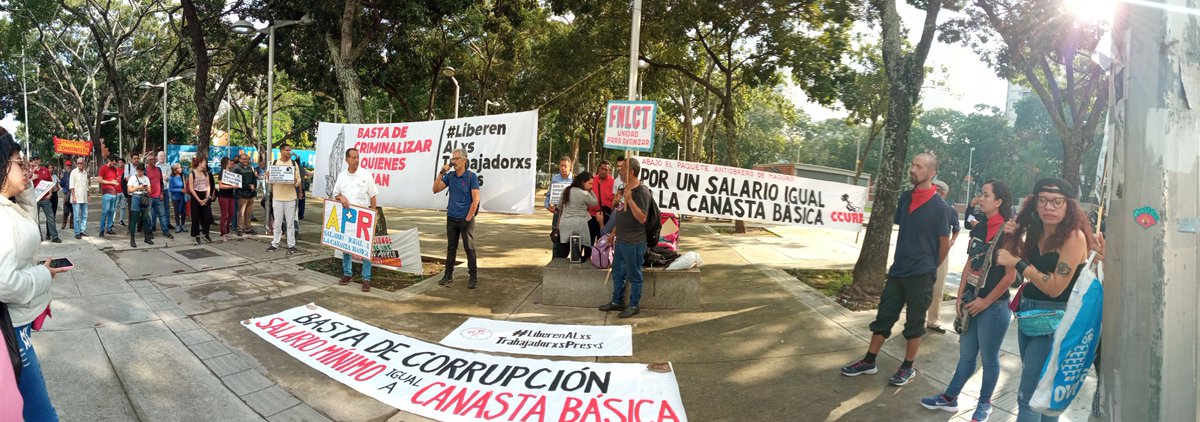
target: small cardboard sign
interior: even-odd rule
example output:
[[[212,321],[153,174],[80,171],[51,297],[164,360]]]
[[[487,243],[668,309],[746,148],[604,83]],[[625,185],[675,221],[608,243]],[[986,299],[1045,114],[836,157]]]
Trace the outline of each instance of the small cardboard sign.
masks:
[[[235,187],[242,187],[243,183],[242,175],[237,173],[232,172],[228,170],[224,170],[221,175],[220,182],[223,185]]]
[[[270,183],[276,184],[277,183],[295,183],[296,179],[295,170],[295,166],[287,165],[273,165],[268,167],[268,175]]]

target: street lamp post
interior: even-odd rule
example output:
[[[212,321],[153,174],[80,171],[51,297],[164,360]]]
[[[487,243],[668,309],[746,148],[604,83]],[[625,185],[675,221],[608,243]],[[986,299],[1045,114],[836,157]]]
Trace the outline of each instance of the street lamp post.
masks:
[[[311,18],[306,15],[299,20],[279,20],[263,29],[256,29],[250,22],[243,20],[236,21],[231,28],[233,32],[244,35],[256,32],[268,34],[268,78],[267,82],[268,88],[267,96],[268,104],[266,133],[263,138],[264,146],[260,153],[260,158],[266,155],[262,165],[266,165],[272,157],[273,134],[273,90],[275,29],[298,24],[310,24],[314,22]],[[271,189],[266,189],[266,221],[270,221],[271,211]],[[278,222],[277,221],[271,229],[278,230]]]
[[[968,202],[969,201],[973,193],[971,189],[973,182],[972,168],[973,164],[973,153],[976,147],[970,147],[969,162],[967,177],[967,189],[965,193]]]
[[[485,103],[484,111],[484,115],[488,115],[488,107],[491,106],[497,106],[497,108],[500,104],[496,102],[490,100],[486,100]]]
[[[123,140],[121,120],[118,112],[104,111],[103,115],[111,118],[100,123],[107,123],[113,121],[117,121],[118,135],[119,147],[118,152],[118,156],[124,156],[123,145]]]
[[[456,120],[459,116],[459,104],[460,86],[455,76],[457,71],[452,67],[443,67],[441,70],[441,74],[446,77],[450,78],[454,84],[455,89],[454,100],[454,117]]]
[[[180,75],[168,78],[162,82],[157,84],[152,84],[146,81],[141,82],[139,86],[140,89],[163,88],[163,113],[162,117],[163,121],[163,151],[166,151],[168,147],[167,140],[168,100],[168,89],[169,83],[194,76],[194,72],[189,71]]]
[[[682,148],[682,144],[677,144],[677,154],[676,159],[677,161],[680,160],[680,153]]]

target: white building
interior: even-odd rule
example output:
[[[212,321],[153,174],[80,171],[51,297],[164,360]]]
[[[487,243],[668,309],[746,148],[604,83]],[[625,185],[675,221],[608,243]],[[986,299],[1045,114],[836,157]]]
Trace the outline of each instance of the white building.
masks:
[[[1028,96],[1032,94],[1031,89],[1025,86],[1014,83],[1010,81],[1007,88],[1006,101],[1005,118],[1009,127],[1013,127],[1017,116],[1015,108],[1017,103]]]

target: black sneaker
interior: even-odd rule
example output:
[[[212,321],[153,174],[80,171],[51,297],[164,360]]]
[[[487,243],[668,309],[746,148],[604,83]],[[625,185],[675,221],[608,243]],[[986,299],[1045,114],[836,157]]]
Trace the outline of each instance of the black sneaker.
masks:
[[[116,235],[116,234],[111,228],[105,233],[108,235]]]
[[[620,318],[629,318],[640,314],[640,307],[635,306],[628,307],[617,316]]]
[[[62,243],[61,239],[57,237],[55,237],[52,241],[52,243]]]
[[[901,368],[889,379],[888,383],[893,386],[903,386],[910,382],[917,374],[917,370],[911,367],[909,368]]]
[[[269,246],[266,251],[269,252],[273,252],[279,249],[277,247],[272,245],[273,246]]]
[[[208,243],[212,243],[212,241],[209,235],[207,234],[204,235],[204,240]]]
[[[295,247],[289,247],[286,254],[289,255],[295,254],[299,252],[298,251]]]
[[[173,234],[169,231],[165,231],[163,234],[164,237],[168,239],[174,239],[174,238]]]
[[[85,237],[89,237],[89,235],[85,232],[84,232],[80,234],[80,236]]]
[[[451,273],[447,273],[443,275],[443,276],[438,282],[438,284],[444,286],[448,285],[453,282],[453,277]]]
[[[469,278],[468,287],[468,289],[474,289],[477,287],[478,279],[474,276],[473,276]]]
[[[130,242],[130,246],[133,248],[136,248],[137,246],[137,245],[134,239],[131,238]]]
[[[626,308],[623,305],[615,303],[608,303],[601,305],[598,309],[603,312],[616,311],[622,311]]]
[[[145,243],[149,245],[154,245],[154,243],[152,239],[150,238],[146,238],[145,240],[144,238],[144,243]]]
[[[197,236],[197,237],[194,238],[195,245],[201,245],[201,238]]]
[[[99,233],[99,237],[102,238],[106,237],[105,236],[105,232],[104,231],[100,231]]]
[[[74,236],[77,240],[82,238],[82,235],[81,234],[77,234]]]

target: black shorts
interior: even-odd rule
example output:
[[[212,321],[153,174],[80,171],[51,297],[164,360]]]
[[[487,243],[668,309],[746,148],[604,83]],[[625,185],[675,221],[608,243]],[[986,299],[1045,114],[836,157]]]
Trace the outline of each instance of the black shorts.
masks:
[[[902,334],[907,339],[920,338],[925,332],[925,319],[929,306],[933,303],[932,289],[936,279],[936,272],[908,277],[888,276],[880,300],[876,320],[870,324],[871,331],[875,334],[881,335],[885,338],[890,337],[892,327],[899,319],[901,310],[906,310],[906,320]]]

